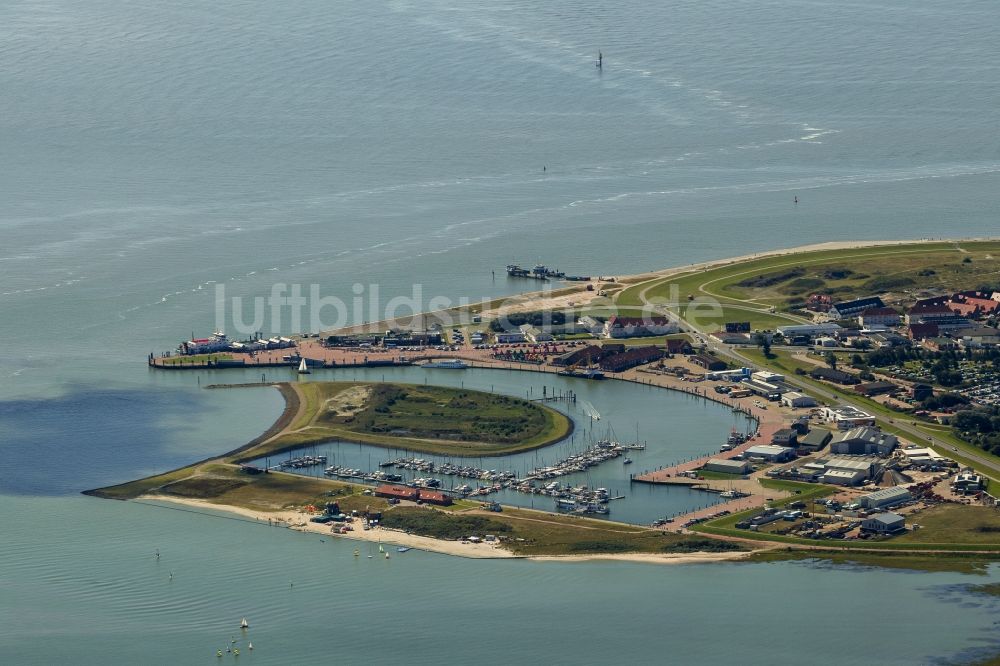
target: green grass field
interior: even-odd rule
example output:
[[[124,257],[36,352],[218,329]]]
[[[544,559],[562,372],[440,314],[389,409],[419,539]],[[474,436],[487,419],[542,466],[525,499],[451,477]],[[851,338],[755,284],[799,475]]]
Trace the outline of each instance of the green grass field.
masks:
[[[743,478],[743,475],[712,471],[702,469],[697,471],[698,476],[707,480],[738,480]]]
[[[749,322],[752,330],[774,330],[778,327],[802,323],[801,319],[788,315],[776,312],[772,313],[765,310],[749,310],[742,307],[736,307],[696,301],[690,304],[685,304],[673,309],[682,318],[699,329],[712,332],[724,329],[727,322]]]
[[[925,509],[908,517],[908,522],[920,524],[921,528],[892,539],[898,543],[955,543],[988,545],[1000,550],[1000,510],[991,507],[944,504]]]
[[[848,299],[867,295],[915,288],[970,289],[984,283],[997,285],[1000,280],[1000,243],[990,241],[965,243],[913,243],[838,250],[825,250],[770,256],[652,280],[629,286],[617,296],[617,303],[624,306],[637,306],[647,302],[658,302],[684,308],[690,297],[719,303],[723,306],[736,304],[759,308],[761,320],[754,328],[770,328],[781,324],[765,317],[770,306],[783,310],[814,292],[830,293],[835,299]],[[747,316],[732,320],[727,310],[724,320],[745,321]]]
[[[181,498],[205,500],[214,503],[266,511],[270,511],[320,502],[330,496],[347,496],[357,492],[358,486],[335,481],[279,472],[252,475],[241,472],[237,466],[224,463],[203,463],[155,476],[93,491],[96,496],[114,499],[131,499],[147,493],[154,493]]]
[[[450,513],[431,508],[395,507],[383,515],[382,524],[387,527],[398,529],[421,535],[453,540],[465,536],[482,536],[489,534],[505,537],[504,546],[521,555],[577,555],[582,554],[720,552],[745,550],[742,546],[723,541],[675,534],[604,521],[524,510],[505,508],[502,513],[480,514]]]

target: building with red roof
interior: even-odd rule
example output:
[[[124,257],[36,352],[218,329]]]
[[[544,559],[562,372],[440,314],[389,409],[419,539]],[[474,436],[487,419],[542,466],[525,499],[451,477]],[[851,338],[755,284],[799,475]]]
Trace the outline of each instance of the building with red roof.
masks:
[[[452,504],[452,500],[450,496],[442,492],[423,489],[420,489],[418,493],[418,499],[422,502],[444,506],[448,506]]]

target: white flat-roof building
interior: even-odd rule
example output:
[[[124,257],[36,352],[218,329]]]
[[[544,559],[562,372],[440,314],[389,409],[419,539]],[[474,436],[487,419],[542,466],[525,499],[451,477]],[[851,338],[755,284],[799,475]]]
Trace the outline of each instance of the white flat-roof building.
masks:
[[[758,382],[768,383],[772,384],[776,382],[781,382],[785,380],[785,376],[781,374],[768,371],[757,371],[750,375],[751,379]]]
[[[786,338],[800,336],[830,335],[840,331],[842,327],[837,324],[829,323],[820,323],[816,324],[805,324],[782,326],[777,327],[777,331]]]
[[[746,377],[750,376],[750,368],[740,368],[742,369],[710,371],[705,374],[705,378],[709,380],[739,381]]]
[[[909,448],[901,449],[901,453],[912,462],[915,459],[925,459],[936,460],[943,459],[943,457],[931,448],[924,447],[922,448]]]
[[[866,479],[865,472],[853,470],[828,469],[821,477],[821,481],[828,484],[837,485],[850,486],[857,485]]]
[[[803,408],[815,406],[817,404],[815,399],[809,396],[796,392],[787,392],[781,396],[781,404],[790,408]]]
[[[874,416],[868,413],[854,407],[846,405],[835,407],[825,407],[823,411],[823,416],[825,420],[836,424],[838,428],[846,430],[860,426],[874,426],[876,420]]]

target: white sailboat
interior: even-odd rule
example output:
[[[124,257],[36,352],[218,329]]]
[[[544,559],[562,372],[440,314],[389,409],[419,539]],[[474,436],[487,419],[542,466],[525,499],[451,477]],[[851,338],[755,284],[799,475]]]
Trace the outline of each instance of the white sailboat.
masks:
[[[302,358],[298,367],[298,374],[310,374],[311,372],[309,369],[305,358]]]
[[[247,619],[245,617],[241,620],[240,627],[242,629],[247,629],[249,626]]]

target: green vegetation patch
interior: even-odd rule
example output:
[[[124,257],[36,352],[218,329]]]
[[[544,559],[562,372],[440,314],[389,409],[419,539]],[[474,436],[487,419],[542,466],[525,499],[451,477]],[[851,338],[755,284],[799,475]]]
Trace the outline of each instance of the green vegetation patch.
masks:
[[[521,398],[464,389],[389,383],[310,382],[293,385],[302,405],[294,421],[276,437],[241,454],[241,461],[336,438],[382,446],[462,456],[507,453],[540,447],[561,440],[572,431],[572,422],[564,415],[550,408]]]
[[[893,538],[895,542],[909,543],[980,544],[991,549],[1000,549],[1000,510],[990,507],[949,504],[941,504],[907,516],[907,522],[920,524],[921,528]]]
[[[725,305],[739,303],[749,307],[788,309],[800,304],[808,293],[825,293],[836,299],[846,300],[885,291],[912,289],[916,287],[947,290],[978,288],[996,284],[1000,263],[996,258],[1000,245],[995,242],[942,243],[903,244],[845,249],[812,251],[770,256],[718,266],[704,271],[695,271],[632,285],[618,296],[617,303],[635,305],[653,299],[684,302],[691,298],[711,297]],[[971,263],[963,262],[966,257],[974,259]]]
[[[733,552],[746,550],[743,546],[733,542],[706,538],[688,538],[681,540],[672,542],[664,545],[663,550],[666,552],[678,553],[693,552]]]
[[[825,280],[813,277],[802,277],[794,280],[790,282],[780,290],[784,293],[795,295],[813,292],[825,286]]]
[[[175,495],[180,497],[205,499],[214,498],[240,488],[249,482],[243,479],[212,476],[194,476],[167,484],[159,488],[159,492],[168,495]]]
[[[770,287],[805,275],[805,269],[798,267],[790,269],[761,275],[744,279],[736,283],[737,286],[748,288],[761,288]]]
[[[456,540],[464,537],[489,534],[508,534],[513,531],[510,525],[488,517],[479,515],[454,514],[427,508],[411,507],[398,507],[383,514],[381,525],[388,528],[401,530],[413,534],[447,540]]]
[[[743,474],[734,474],[703,469],[699,469],[697,472],[698,476],[708,480],[738,480],[743,478]]]
[[[382,519],[383,526],[435,538],[456,540],[463,537],[493,534],[503,539],[504,546],[521,555],[568,555],[591,554],[724,552],[746,550],[738,544],[702,537],[693,537],[604,521],[509,508],[498,514],[457,513],[422,507],[395,507],[384,513]]]
[[[357,492],[357,487],[339,482],[287,473],[248,474],[235,465],[220,463],[203,463],[164,474],[88,492],[92,495],[112,499],[134,499],[143,495],[159,495],[189,499],[199,499],[223,506],[234,506],[264,511],[273,511],[312,504],[319,505],[331,499],[347,498]],[[387,506],[384,500],[363,496],[364,504]]]

